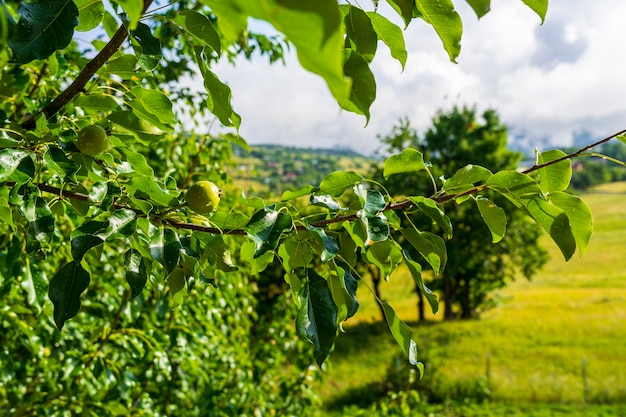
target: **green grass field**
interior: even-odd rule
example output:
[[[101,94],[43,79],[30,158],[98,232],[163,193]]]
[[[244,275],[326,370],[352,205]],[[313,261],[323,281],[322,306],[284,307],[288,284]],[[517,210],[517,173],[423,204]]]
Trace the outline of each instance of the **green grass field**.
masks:
[[[565,262],[556,246],[546,236],[542,242],[552,255],[551,260],[531,281],[518,280],[501,292],[502,301],[500,305],[484,314],[480,320],[442,323],[437,315],[424,324],[416,324],[416,300],[411,291],[413,287],[409,276],[400,269],[382,289],[384,296],[404,320],[411,324],[428,372],[425,382],[433,384],[442,392],[471,392],[477,385],[489,387],[491,403],[510,404],[560,403],[580,407],[586,403],[599,404],[626,404],[626,255],[626,184],[606,184],[583,196],[594,216],[594,233],[590,246],[582,258]],[[377,323],[379,313],[368,290],[362,286],[359,290],[361,308],[357,316],[345,324],[346,334],[340,335],[335,352],[331,356],[331,364],[318,388],[328,404],[342,397],[350,399],[366,394],[369,387],[384,379],[388,369],[399,352],[384,325]]]

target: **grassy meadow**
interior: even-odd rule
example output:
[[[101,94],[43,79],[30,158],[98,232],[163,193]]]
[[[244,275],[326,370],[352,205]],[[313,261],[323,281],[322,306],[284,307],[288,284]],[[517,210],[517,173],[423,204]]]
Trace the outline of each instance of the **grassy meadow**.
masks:
[[[565,262],[556,246],[545,236],[542,243],[551,252],[551,261],[530,281],[518,280],[499,293],[500,305],[485,313],[480,320],[441,323],[439,314],[422,324],[417,323],[416,300],[410,276],[401,269],[382,288],[383,295],[403,319],[411,324],[427,371],[422,385],[429,394],[444,401],[450,397],[458,402],[467,399],[472,403],[486,399],[496,408],[509,404],[517,405],[550,404],[549,409],[566,405],[564,414],[550,412],[544,415],[626,415],[626,274],[626,183],[614,183],[601,186],[582,196],[594,214],[594,233],[590,246],[582,257]],[[318,389],[329,407],[353,403],[367,406],[368,400],[399,364],[398,357],[400,351],[379,319],[379,312],[367,288],[363,284],[359,290],[360,312],[345,324],[346,333],[341,335]],[[472,410],[459,413],[436,412],[432,415],[531,415],[506,413],[485,414]]]

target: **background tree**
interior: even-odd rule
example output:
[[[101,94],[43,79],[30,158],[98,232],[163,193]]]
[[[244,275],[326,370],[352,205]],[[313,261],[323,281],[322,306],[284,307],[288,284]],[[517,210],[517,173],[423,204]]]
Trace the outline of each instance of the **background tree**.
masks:
[[[449,263],[441,274],[436,274],[432,281],[432,288],[442,291],[444,304],[444,319],[456,318],[455,305],[461,318],[470,318],[491,305],[493,291],[501,288],[520,273],[528,278],[547,261],[547,252],[537,244],[541,231],[521,210],[515,210],[504,198],[490,194],[486,195],[500,206],[507,208],[507,234],[500,242],[492,245],[492,236],[479,211],[469,204],[446,204],[446,213],[454,226],[454,236],[446,242]],[[422,195],[436,195],[441,187],[440,180],[447,178],[470,163],[495,171],[516,169],[522,157],[521,153],[510,151],[507,147],[507,128],[500,121],[495,110],[487,110],[477,117],[475,108],[459,108],[455,106],[450,112],[440,111],[433,119],[433,126],[421,137],[412,127],[407,119],[401,120],[388,135],[379,137],[386,154],[393,154],[410,147],[420,150],[426,160],[432,164],[431,173],[421,172],[411,175],[392,177],[382,182],[387,191],[394,195],[417,192]],[[419,211],[407,215],[402,219],[406,226],[413,223],[421,230],[442,231]],[[419,318],[424,319],[424,302],[418,285]],[[373,176],[382,177],[382,167],[376,166],[373,170]]]

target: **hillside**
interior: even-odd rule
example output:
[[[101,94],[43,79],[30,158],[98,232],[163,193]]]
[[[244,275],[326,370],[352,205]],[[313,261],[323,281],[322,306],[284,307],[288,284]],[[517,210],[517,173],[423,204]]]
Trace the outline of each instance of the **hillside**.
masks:
[[[256,145],[248,152],[240,148],[236,150],[237,164],[229,170],[236,187],[243,190],[247,195],[279,196],[287,189],[296,189],[305,185],[318,185],[325,176],[337,170],[353,170],[363,173],[368,170],[374,159],[363,156],[353,151],[344,149],[311,149],[291,147],[276,145]]]

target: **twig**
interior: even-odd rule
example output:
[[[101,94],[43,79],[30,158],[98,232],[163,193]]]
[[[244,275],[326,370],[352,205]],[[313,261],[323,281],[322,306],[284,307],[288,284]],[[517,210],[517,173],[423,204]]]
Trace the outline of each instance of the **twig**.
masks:
[[[114,35],[101,51],[87,64],[72,83],[58,96],[41,110],[32,117],[23,122],[21,125],[24,129],[31,130],[36,126],[36,120],[38,116],[43,114],[47,120],[58,112],[75,98],[79,93],[83,91],[85,86],[96,72],[102,67],[121,46],[129,34],[122,23]],[[142,14],[146,11],[151,4],[153,0],[144,0],[144,6]]]

